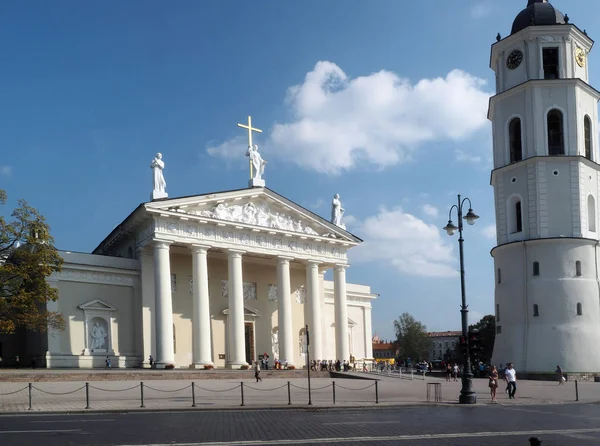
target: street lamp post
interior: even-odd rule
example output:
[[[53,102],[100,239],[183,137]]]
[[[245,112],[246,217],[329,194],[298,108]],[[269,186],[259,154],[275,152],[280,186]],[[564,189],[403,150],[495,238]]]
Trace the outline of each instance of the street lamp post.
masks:
[[[461,283],[461,300],[462,298],[461,311],[462,334],[466,341],[466,350],[462,376],[461,375],[462,386],[459,401],[460,404],[475,404],[477,399],[473,386],[472,380],[473,376],[471,369],[470,354],[470,344],[468,336],[468,307],[466,303],[465,280],[463,245],[463,218],[472,226],[479,217],[473,212],[471,202],[469,198],[465,198],[461,200],[461,196],[459,193],[457,204],[452,206],[449,211],[449,217],[448,224],[443,228],[451,237],[458,229],[459,233],[460,277]],[[454,225],[451,218],[452,210],[456,208],[458,215],[458,228]],[[467,214],[463,217],[463,206],[468,200],[469,208]]]

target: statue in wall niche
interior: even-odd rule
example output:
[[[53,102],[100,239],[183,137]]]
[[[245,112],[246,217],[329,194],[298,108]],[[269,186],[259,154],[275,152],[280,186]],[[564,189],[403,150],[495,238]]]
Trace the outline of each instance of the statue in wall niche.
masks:
[[[162,161],[162,153],[157,153],[155,157],[152,161],[150,166],[153,171],[153,198],[159,198],[166,197],[166,183],[165,179],[163,175],[163,170],[165,166],[164,161]]]
[[[344,214],[345,210],[342,206],[339,194],[335,194],[332,201],[331,218],[331,223],[341,228],[345,229],[345,226],[342,222],[342,218]]]
[[[274,329],[272,332],[272,345],[273,353],[275,358],[278,359],[279,355],[279,348],[278,333],[278,329]]]
[[[91,350],[94,351],[100,349],[105,349],[105,340],[107,336],[105,329],[101,326],[99,322],[95,322],[94,326],[91,332],[92,342],[92,346]]]
[[[258,151],[258,145],[253,145],[255,147],[249,146],[246,155],[250,158],[251,166],[251,179],[261,180],[264,173],[265,166],[267,163],[267,161],[262,159],[261,155]]]

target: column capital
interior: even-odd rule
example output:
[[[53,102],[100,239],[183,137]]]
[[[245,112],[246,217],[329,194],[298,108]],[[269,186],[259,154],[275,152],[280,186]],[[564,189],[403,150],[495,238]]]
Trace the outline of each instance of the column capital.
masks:
[[[283,256],[277,256],[277,259],[278,263],[283,264],[287,264],[294,259],[293,257]]]
[[[235,249],[228,249],[226,250],[229,258],[241,258],[241,256],[247,252],[247,251]]]
[[[336,264],[334,267],[335,271],[339,271],[341,272],[346,270],[350,265],[348,264]]]
[[[323,263],[320,261],[312,260],[308,260],[307,262],[307,266],[310,267],[317,267],[317,269],[319,265]]]
[[[210,246],[197,244],[191,244],[190,247],[191,252],[194,253],[207,253],[207,252],[210,248]]]
[[[174,242],[170,241],[157,239],[153,239],[152,241],[152,245],[154,249],[162,249],[169,250],[170,245]]]

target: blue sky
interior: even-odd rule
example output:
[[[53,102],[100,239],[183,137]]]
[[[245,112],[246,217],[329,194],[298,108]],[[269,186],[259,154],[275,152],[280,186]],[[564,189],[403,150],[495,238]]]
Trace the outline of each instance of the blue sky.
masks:
[[[493,195],[489,182],[492,148],[490,124],[486,121],[487,99],[494,89],[488,54],[497,32],[507,36],[514,18],[527,0],[439,0],[424,2],[331,0],[294,2],[190,1],[130,1],[120,2],[35,1],[4,3],[0,17],[0,148],[0,182],[14,205],[17,198],[25,198],[48,218],[59,249],[89,252],[152,191],[149,164],[155,152],[163,152],[168,193],[172,197],[246,187],[245,140],[236,125],[250,115],[264,133],[255,139],[268,163],[266,177],[268,187],[326,217],[333,193],[341,194],[349,228],[366,242],[352,254],[348,281],[369,284],[380,297],[373,305],[373,330],[383,337],[393,337],[392,321],[406,310],[433,330],[452,330],[460,328],[457,240],[440,231],[458,192],[470,197],[481,220],[465,231],[468,298],[473,320],[493,310],[493,265],[489,250],[495,245]],[[594,0],[552,1],[593,38],[600,36],[600,3]],[[590,79],[600,81],[600,75],[593,52],[590,58]]]

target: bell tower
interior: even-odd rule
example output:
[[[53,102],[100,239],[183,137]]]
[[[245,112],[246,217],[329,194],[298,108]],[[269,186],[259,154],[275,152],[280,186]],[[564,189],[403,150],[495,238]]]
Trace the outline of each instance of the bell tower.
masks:
[[[529,0],[526,7],[515,17],[510,35],[503,39],[499,36],[492,46],[490,64],[496,75],[496,95],[491,98],[488,115],[493,127],[494,168],[491,177],[495,198],[497,245],[492,251],[495,270],[495,306],[497,331],[493,357],[494,364],[513,362],[517,370],[529,372],[553,372],[558,364],[568,372],[600,372],[600,301],[598,269],[598,197],[600,190],[600,171],[598,145],[598,104],[600,93],[588,83],[588,57],[594,42],[566,16],[546,0]]]

